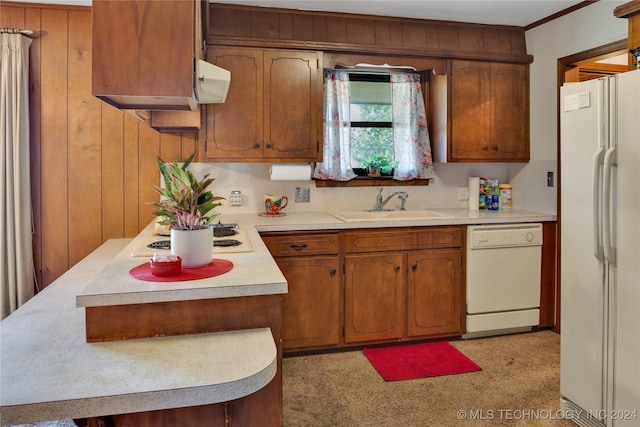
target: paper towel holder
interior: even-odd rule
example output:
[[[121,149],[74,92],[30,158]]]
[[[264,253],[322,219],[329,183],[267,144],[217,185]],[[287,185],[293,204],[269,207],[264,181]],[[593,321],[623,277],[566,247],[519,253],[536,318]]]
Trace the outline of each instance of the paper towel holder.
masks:
[[[307,162],[308,163],[275,163],[270,166],[270,180],[275,181],[307,181],[312,179],[312,173],[313,169],[312,164]]]

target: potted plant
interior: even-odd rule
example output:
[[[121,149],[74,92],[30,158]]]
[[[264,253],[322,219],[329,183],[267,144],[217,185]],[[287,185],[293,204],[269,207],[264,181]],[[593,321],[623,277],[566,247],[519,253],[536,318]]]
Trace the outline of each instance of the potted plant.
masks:
[[[221,205],[220,201],[225,198],[213,195],[208,188],[214,180],[207,174],[200,180],[196,179],[192,172],[187,169],[195,157],[195,152],[180,167],[176,161],[167,165],[158,156],[157,160],[164,184],[164,188],[156,186],[156,190],[161,196],[161,200],[150,204],[158,208],[153,215],[160,217],[160,224],[170,226],[171,240],[171,253],[180,256],[182,260],[182,266],[186,268],[194,268],[206,266],[210,263],[213,257],[213,230],[209,225],[220,214],[213,214],[213,209]]]
[[[398,163],[397,161],[393,161],[391,157],[384,155],[376,155],[367,160],[363,164],[367,170],[368,176],[377,177],[384,175],[392,175],[393,168],[397,167]]]

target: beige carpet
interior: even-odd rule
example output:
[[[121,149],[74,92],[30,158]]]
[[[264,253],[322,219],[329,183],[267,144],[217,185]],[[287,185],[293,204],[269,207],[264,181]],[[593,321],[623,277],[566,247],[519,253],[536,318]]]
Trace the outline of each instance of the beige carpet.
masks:
[[[549,330],[531,333],[451,342],[454,346],[484,369],[478,372],[405,381],[385,382],[370,364],[361,350],[329,354],[285,357],[283,365],[284,403],[284,423],[286,427],[304,427],[435,426],[439,427],[458,426],[532,426],[575,427],[574,423],[563,419],[559,409],[559,366],[560,344],[559,336]]]

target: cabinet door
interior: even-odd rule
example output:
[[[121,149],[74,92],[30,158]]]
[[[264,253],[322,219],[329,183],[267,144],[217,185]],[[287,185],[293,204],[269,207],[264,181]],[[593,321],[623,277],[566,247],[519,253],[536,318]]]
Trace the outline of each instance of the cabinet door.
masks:
[[[464,284],[462,278],[462,255],[460,250],[430,250],[408,252],[407,319],[407,337],[461,334],[463,330],[463,318],[465,311]]]
[[[128,1],[95,0],[92,6],[92,75],[91,94],[119,108],[128,109],[172,110],[195,110],[193,99],[193,63],[196,50],[194,45],[196,2],[146,0]]]
[[[340,259],[336,256],[324,256],[322,257],[304,257],[276,258],[277,263],[288,282],[288,293],[283,295],[282,316],[282,333],[283,349],[299,349],[311,347],[337,345],[339,340],[339,288],[340,276],[338,272]]]
[[[449,149],[449,161],[516,161],[525,162],[529,160],[529,73],[527,64],[498,63],[452,60],[451,72],[452,78],[451,101],[451,139]]]
[[[322,114],[319,102],[321,90],[320,56],[314,52],[280,51],[264,51],[264,58],[264,158],[284,160],[290,159],[314,161],[318,159],[320,144],[320,123]]]
[[[529,113],[528,66],[519,64],[506,64],[494,63],[492,67],[492,94],[491,99],[492,117],[491,140],[490,148],[491,156],[501,160],[516,161],[529,161]]]
[[[400,252],[388,252],[373,254],[353,254],[345,256],[345,334],[344,338],[346,343],[395,339],[402,337],[405,315],[405,299],[404,290],[405,276],[404,255]]]
[[[263,50],[251,49],[216,48],[207,50],[207,61],[230,71],[231,75],[231,80],[227,97],[225,103],[207,105],[207,122],[205,159],[216,160],[239,160],[262,159],[263,149]]]
[[[477,61],[453,61],[451,70],[452,80],[452,116],[451,139],[449,150],[451,160],[474,160],[483,159],[489,151],[491,118],[490,93],[491,64]]]

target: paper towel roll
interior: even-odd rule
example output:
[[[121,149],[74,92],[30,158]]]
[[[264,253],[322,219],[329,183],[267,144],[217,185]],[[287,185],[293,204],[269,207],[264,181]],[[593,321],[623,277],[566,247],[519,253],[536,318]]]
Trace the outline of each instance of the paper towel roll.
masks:
[[[468,206],[469,210],[479,210],[479,177],[468,177],[468,187],[469,191]]]
[[[303,164],[272,164],[270,171],[270,179],[275,181],[276,180],[310,180],[312,171],[310,164],[305,163]]]

